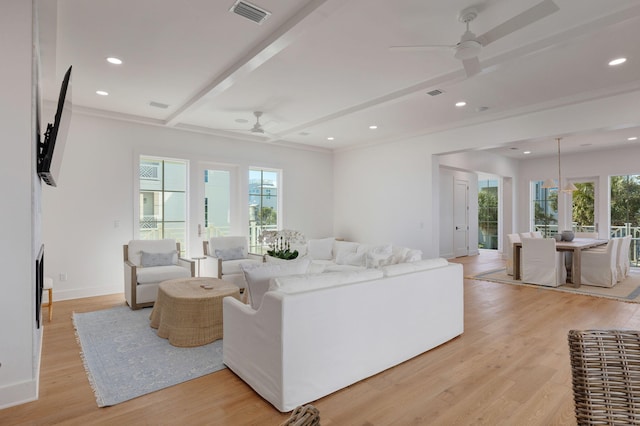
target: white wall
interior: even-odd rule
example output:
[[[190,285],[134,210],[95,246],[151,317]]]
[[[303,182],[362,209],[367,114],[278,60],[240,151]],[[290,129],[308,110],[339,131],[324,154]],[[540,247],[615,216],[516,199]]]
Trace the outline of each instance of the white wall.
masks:
[[[334,169],[335,210],[334,215],[336,235],[352,241],[375,244],[391,243],[397,245],[430,250],[433,233],[431,228],[432,216],[429,202],[431,185],[437,185],[437,175],[431,175],[431,157],[419,147],[415,147],[411,142],[407,141],[364,149],[345,151],[335,156]]]
[[[241,175],[242,205],[248,205],[247,174],[248,167],[255,166],[283,169],[282,191],[285,228],[299,230],[311,238],[333,235],[333,176],[332,153],[293,149],[266,144],[223,139],[214,136],[85,115],[74,111],[61,169],[58,188],[45,187],[43,201],[43,236],[47,249],[46,273],[54,278],[55,294],[53,299],[65,299],[123,292],[122,246],[134,237],[134,202],[138,201],[134,193],[134,184],[137,178],[136,160],[140,154],[186,159],[190,161],[191,179],[198,179],[197,166],[201,161],[218,162],[237,165]],[[202,241],[193,225],[189,247],[191,257],[202,254]],[[194,197],[188,202],[191,209],[197,208],[198,200]],[[67,275],[67,281],[59,281],[62,273]]]
[[[35,329],[35,267],[34,261],[40,246],[37,208],[40,197],[40,187],[35,170],[35,94],[32,67],[32,2],[22,0],[5,0],[0,15],[0,47],[3,57],[0,73],[0,121],[2,154],[0,158],[0,180],[3,201],[0,216],[3,227],[0,237],[0,270],[2,270],[0,308],[0,409],[37,398],[41,336],[41,329]]]

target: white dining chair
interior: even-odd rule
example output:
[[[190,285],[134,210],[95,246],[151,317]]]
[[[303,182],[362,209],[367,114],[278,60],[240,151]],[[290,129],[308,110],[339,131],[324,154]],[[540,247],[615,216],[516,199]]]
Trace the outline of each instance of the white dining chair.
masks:
[[[617,283],[617,260],[618,246],[622,239],[620,238],[611,238],[604,249],[591,249],[583,250],[581,254],[581,284],[588,285],[611,288]]]
[[[566,272],[563,252],[556,251],[556,243],[555,239],[549,238],[523,238],[521,255],[522,265],[522,281],[528,283],[536,284],[545,286],[556,287],[566,283]]]
[[[521,241],[519,234],[513,232],[513,234],[507,234],[508,244],[506,249],[507,253],[506,270],[508,275],[514,275],[513,260],[513,253],[514,243],[520,243]]]
[[[630,248],[631,239],[631,235],[627,235],[620,240],[618,247],[616,261],[617,271],[617,281],[619,282],[623,280],[628,276],[630,268],[629,252]]]

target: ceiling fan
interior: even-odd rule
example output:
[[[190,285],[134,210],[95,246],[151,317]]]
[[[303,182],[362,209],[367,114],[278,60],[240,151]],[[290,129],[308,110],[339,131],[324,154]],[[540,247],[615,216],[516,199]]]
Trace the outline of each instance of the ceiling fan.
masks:
[[[253,113],[256,118],[256,122],[250,130],[250,132],[264,134],[265,132],[260,121],[260,117],[262,116],[263,112],[259,111],[254,111],[254,113]]]
[[[559,10],[559,7],[551,0],[543,0],[543,1],[506,21],[481,35],[477,36],[469,30],[469,23],[477,17],[479,10],[475,7],[470,7],[461,11],[458,17],[459,21],[466,24],[466,31],[462,36],[459,42],[454,45],[430,45],[408,46],[392,46],[391,49],[408,51],[442,49],[453,49],[455,58],[461,60],[467,76],[470,77],[480,72],[482,70],[478,57],[483,47],[524,27],[538,21]]]
[[[256,120],[251,128],[245,128],[223,129],[220,130],[239,132],[250,132],[250,133],[263,135],[271,137],[275,137],[276,136],[266,131],[263,127],[262,122],[261,124],[260,119],[264,113],[261,111],[254,111],[253,114],[255,116]],[[235,120],[238,122],[246,122],[248,121],[243,119],[241,120]]]

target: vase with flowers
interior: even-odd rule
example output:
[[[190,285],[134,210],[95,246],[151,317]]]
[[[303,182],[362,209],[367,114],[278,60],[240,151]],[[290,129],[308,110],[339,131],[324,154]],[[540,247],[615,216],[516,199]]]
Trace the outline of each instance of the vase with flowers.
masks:
[[[297,231],[289,230],[281,230],[279,231],[264,231],[261,236],[261,238],[266,245],[268,245],[267,255],[280,259],[287,260],[296,259],[299,254],[298,250],[291,250],[291,244],[302,244],[306,241],[304,235]]]

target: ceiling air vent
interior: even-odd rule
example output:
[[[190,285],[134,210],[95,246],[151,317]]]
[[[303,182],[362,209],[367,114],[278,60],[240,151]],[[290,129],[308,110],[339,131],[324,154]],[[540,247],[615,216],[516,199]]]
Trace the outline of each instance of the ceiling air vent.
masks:
[[[439,95],[443,93],[443,91],[436,89],[428,92],[426,93],[430,95],[431,96],[435,96]]]
[[[239,15],[259,24],[263,23],[271,14],[271,13],[257,6],[242,0],[237,0],[234,4],[229,10],[229,11]]]

